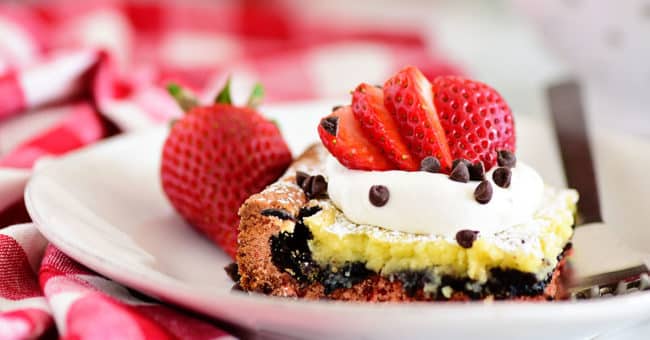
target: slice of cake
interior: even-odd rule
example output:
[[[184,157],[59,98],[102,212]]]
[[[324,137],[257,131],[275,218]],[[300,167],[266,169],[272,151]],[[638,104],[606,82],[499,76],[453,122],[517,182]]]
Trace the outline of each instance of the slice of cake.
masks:
[[[578,195],[574,190],[547,187],[534,169],[516,159],[514,125],[510,110],[497,92],[484,84],[456,77],[440,77],[430,84],[416,68],[408,67],[394,76],[381,88],[362,84],[353,93],[352,105],[336,108],[318,126],[322,145],[314,145],[298,158],[283,177],[260,193],[252,196],[241,207],[237,257],[239,286],[244,290],[279,296],[361,301],[474,300],[492,299],[553,300],[562,296],[560,275],[569,252]]]

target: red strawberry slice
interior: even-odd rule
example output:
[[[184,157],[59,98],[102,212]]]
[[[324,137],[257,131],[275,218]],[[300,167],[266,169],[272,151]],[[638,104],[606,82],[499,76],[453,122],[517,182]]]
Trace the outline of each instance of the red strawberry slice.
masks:
[[[417,162],[428,156],[434,156],[440,161],[442,169],[448,171],[451,166],[452,158],[448,148],[445,133],[439,121],[433,102],[430,82],[426,78],[417,68],[410,66],[400,71],[386,82],[383,89],[385,106],[392,115],[406,144]]]
[[[329,151],[341,164],[350,169],[367,170],[387,170],[395,168],[382,153],[381,150],[374,145],[365,137],[361,128],[360,124],[356,121],[350,106],[343,106],[321,120],[318,129],[319,136],[324,145]]]
[[[352,95],[352,110],[356,119],[359,123],[367,139],[381,150],[386,158],[401,170],[413,171],[419,169],[419,163],[413,159],[401,136],[394,120],[392,116],[384,106],[384,92],[378,87],[363,83],[356,88]]]
[[[445,132],[451,155],[453,159],[463,158],[473,162],[482,161],[486,171],[496,164],[497,150],[508,150],[515,153],[515,128],[511,110],[498,92],[486,84],[456,76],[436,77],[433,83],[434,102],[441,125]]]

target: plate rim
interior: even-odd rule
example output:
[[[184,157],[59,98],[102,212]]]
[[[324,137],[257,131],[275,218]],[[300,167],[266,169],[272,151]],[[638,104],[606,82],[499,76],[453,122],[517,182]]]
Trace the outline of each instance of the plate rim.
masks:
[[[580,320],[594,322],[598,320],[611,320],[613,308],[617,308],[619,320],[637,312],[643,307],[650,312],[650,291],[612,298],[575,301],[558,301],[551,303],[525,303],[510,301],[495,301],[491,303],[476,301],[461,303],[432,303],[428,302],[410,303],[386,303],[378,304],[358,302],[318,301],[272,297],[264,295],[224,292],[214,290],[209,293],[216,299],[224,300],[225,304],[239,302],[278,308],[283,310],[294,309],[310,312],[325,312],[334,311],[348,313],[377,313],[406,311],[411,312],[415,310],[428,314],[435,313],[437,318],[451,321],[456,320],[474,320],[499,321],[505,314],[510,321],[537,320],[541,317],[551,314],[554,320],[560,320],[569,316],[572,321]],[[55,232],[57,221],[50,221],[39,212],[39,202],[33,197],[39,182],[55,169],[66,166],[69,161],[88,153],[108,148],[113,144],[127,142],[132,139],[143,138],[147,135],[157,133],[168,128],[160,126],[135,133],[120,135],[68,154],[46,164],[35,173],[26,185],[24,197],[26,207],[37,228],[49,242],[76,261],[96,272],[116,282],[154,296],[165,302],[195,310],[245,326],[255,327],[244,320],[233,320],[227,315],[217,316],[213,313],[188,302],[195,302],[199,298],[198,294],[186,293],[184,288],[195,287],[170,277],[161,285],[147,285],[143,283],[152,278],[120,263],[87,251]],[[174,293],[168,294],[167,289],[174,289]],[[540,118],[526,117],[527,121]],[[206,293],[203,287],[198,293]],[[475,313],[466,314],[470,310]]]

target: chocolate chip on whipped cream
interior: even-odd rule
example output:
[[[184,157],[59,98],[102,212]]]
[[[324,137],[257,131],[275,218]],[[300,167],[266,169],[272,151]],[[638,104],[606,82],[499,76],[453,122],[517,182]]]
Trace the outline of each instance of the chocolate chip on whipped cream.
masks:
[[[324,130],[333,136],[337,136],[338,124],[338,117],[327,117],[322,119],[320,123]]]
[[[501,150],[497,151],[497,162],[499,166],[503,167],[514,168],[516,165],[516,158],[515,154],[507,150]]]
[[[464,164],[468,167],[472,164],[471,163],[469,160],[462,158],[457,159],[453,160],[452,165],[452,169],[454,169],[459,163],[463,163]]]
[[[483,181],[485,178],[485,172],[484,167],[482,162],[478,161],[474,163],[469,165],[468,168],[470,176],[470,180],[473,181]]]
[[[508,188],[510,185],[511,181],[512,173],[510,169],[505,167],[499,167],[494,171],[492,176],[493,178],[494,183],[500,187],[504,188]]]
[[[301,188],[304,182],[309,176],[310,175],[306,173],[301,171],[296,171],[295,180],[296,180],[296,184]]]
[[[472,247],[475,240],[476,240],[479,233],[480,232],[476,231],[464,229],[457,232],[455,237],[458,244],[462,247],[467,249]]]
[[[470,177],[469,171],[467,166],[466,163],[461,160],[462,161],[455,162],[457,161],[454,161],[455,165],[452,170],[449,176],[450,179],[454,181],[465,183],[469,181]]]
[[[390,195],[390,193],[387,187],[382,185],[372,185],[369,191],[369,199],[371,203],[375,206],[380,207],[384,206],[388,202]]]
[[[512,171],[512,184],[508,190],[501,189],[492,180],[492,174],[497,167],[487,172],[485,176],[492,186],[493,196],[487,205],[478,204],[473,194],[480,181],[461,183],[449,179],[449,170],[442,169],[440,174],[435,174],[418,171],[368,171],[349,169],[342,165],[333,157],[327,157],[325,173],[328,184],[328,197],[345,215],[348,220],[360,225],[375,225],[392,230],[420,234],[437,234],[453,238],[457,231],[466,227],[471,227],[484,233],[496,233],[505,227],[528,222],[536,212],[544,197],[544,184],[542,179],[534,169],[521,162]],[[390,202],[381,208],[377,208],[369,202],[369,187],[378,184],[386,186],[390,192]]]
[[[476,201],[479,203],[483,204],[487,204],[491,199],[493,194],[493,190],[491,185],[489,181],[485,180],[484,180],[477,186],[474,192],[474,196]]]
[[[424,158],[423,158],[421,162],[420,163],[420,171],[430,172],[433,173],[437,173],[440,171],[441,167],[440,161],[435,157],[433,156],[428,156]]]

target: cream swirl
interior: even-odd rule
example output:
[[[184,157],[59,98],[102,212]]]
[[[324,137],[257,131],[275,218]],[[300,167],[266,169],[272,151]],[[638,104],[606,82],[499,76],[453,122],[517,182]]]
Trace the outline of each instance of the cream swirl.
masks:
[[[543,198],[544,185],[542,179],[536,171],[519,160],[512,172],[510,188],[502,188],[496,185],[492,179],[492,174],[496,167],[486,173],[486,179],[491,182],[493,189],[493,196],[487,204],[479,204],[474,197],[474,192],[479,182],[460,183],[450,180],[447,175],[424,172],[388,171],[364,171],[347,169],[334,158],[329,155],[326,167],[329,197],[348,219],[358,224],[372,225],[403,232],[422,234],[431,234],[452,237],[461,229],[470,229],[485,233],[494,233],[515,225],[527,222],[532,219]],[[382,185],[388,188],[390,195],[388,202],[384,206],[376,207],[369,200],[369,190],[374,185]]]

